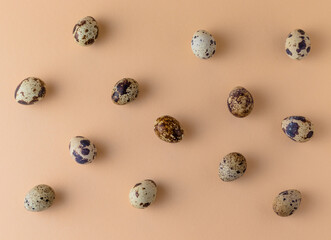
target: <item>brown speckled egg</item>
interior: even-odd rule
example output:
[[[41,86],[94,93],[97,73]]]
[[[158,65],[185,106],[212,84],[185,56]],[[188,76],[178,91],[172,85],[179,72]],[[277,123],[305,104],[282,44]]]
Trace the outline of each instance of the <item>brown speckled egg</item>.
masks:
[[[174,118],[168,115],[157,118],[154,124],[154,131],[157,136],[162,140],[166,142],[172,143],[176,143],[182,140],[184,132],[184,131],[181,127],[179,122]]]
[[[80,164],[86,164],[90,163],[96,158],[97,154],[97,149],[93,142],[86,138],[81,136],[76,136],[71,139],[69,144],[69,148],[70,154],[75,161]]]
[[[208,59],[212,57],[215,53],[216,49],[216,42],[214,38],[210,33],[205,30],[199,30],[194,33],[194,34],[191,41],[191,48],[195,56],[196,56],[201,59]]]
[[[74,26],[73,33],[74,38],[78,44],[82,46],[86,46],[90,45],[94,43],[98,36],[99,30],[96,20],[92,17],[88,16],[82,19]]]
[[[254,106],[254,103],[253,98],[249,91],[242,87],[236,87],[231,91],[227,100],[227,103],[229,111],[235,116],[241,118],[248,116],[252,110]]]
[[[41,184],[34,187],[26,194],[24,202],[24,207],[29,211],[37,212],[42,211],[48,208],[52,205],[55,198],[55,193],[53,189],[49,186],[47,185]]]
[[[130,202],[133,207],[141,209],[148,207],[150,204],[154,202],[156,198],[157,188],[157,187],[156,183],[152,180],[148,179],[138,183],[130,190],[129,197]]]
[[[138,97],[139,91],[139,86],[138,82],[133,79],[129,78],[124,78],[122,79],[116,83],[112,91],[112,99],[115,104],[122,105],[126,104],[134,100]]]
[[[282,217],[290,216],[291,215],[299,208],[301,201],[302,197],[300,191],[294,189],[290,189],[282,192],[274,199],[273,204],[273,209],[276,214]]]
[[[312,137],[314,133],[314,128],[312,122],[310,121],[306,118],[302,116],[292,116],[285,118],[282,122],[282,129],[285,134],[291,139],[294,141],[299,142],[304,142],[309,141]]]
[[[46,89],[45,84],[41,79],[34,77],[29,77],[25,79],[17,86],[17,87],[15,91],[15,95],[14,95],[17,102],[24,105],[31,105],[40,100],[43,99],[46,93]]]
[[[288,36],[286,40],[285,47],[286,55],[293,59],[300,60],[308,55],[311,49],[311,44],[309,36],[301,29],[295,29],[295,30],[291,32]]]
[[[226,182],[232,181],[237,179],[242,176],[245,172],[247,168],[247,165],[245,157],[241,154],[236,152],[232,152],[232,153],[227,154],[222,160],[219,166],[219,175],[220,179]]]

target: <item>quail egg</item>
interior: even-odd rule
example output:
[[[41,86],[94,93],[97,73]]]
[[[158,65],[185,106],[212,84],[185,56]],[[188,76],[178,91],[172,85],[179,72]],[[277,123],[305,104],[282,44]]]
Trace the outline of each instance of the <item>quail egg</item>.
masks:
[[[141,209],[148,207],[150,204],[154,202],[156,197],[157,189],[156,183],[152,180],[145,180],[143,181],[138,183],[130,190],[129,197],[130,202],[133,207]]]
[[[97,154],[97,149],[93,143],[88,139],[84,137],[80,136],[75,136],[77,137],[72,138],[69,144],[69,147],[70,153],[72,157],[76,162],[80,164],[84,164],[91,163],[95,158]]]
[[[34,187],[26,194],[24,202],[24,206],[28,211],[37,212],[42,211],[48,208],[52,205],[55,198],[55,193],[53,189],[49,186],[47,185],[41,184]]]
[[[96,21],[93,17],[89,16],[83,18],[74,26],[73,33],[74,38],[79,45],[83,46],[87,46],[93,44],[98,37],[99,29]]]
[[[282,192],[274,199],[273,204],[273,209],[276,214],[282,217],[290,216],[291,215],[299,208],[301,201],[302,197],[300,191],[294,189],[290,189]]]
[[[232,153],[227,154],[222,160],[219,166],[219,175],[220,179],[226,182],[232,181],[237,179],[242,176],[245,172],[247,168],[247,165],[245,157],[241,154],[236,152],[232,152]]]
[[[45,84],[41,79],[34,77],[29,77],[25,79],[17,86],[17,87],[15,91],[15,98],[18,103],[25,105],[31,105],[40,100],[43,99],[46,93],[46,89]]]
[[[236,117],[241,118],[248,116],[251,112],[253,110],[254,104],[253,98],[249,91],[242,87],[236,87],[231,91],[227,100],[227,103],[229,111]]]
[[[133,79],[129,78],[123,78],[115,84],[115,85],[112,92],[112,99],[114,103],[119,105],[123,105],[132,101],[136,99],[138,95],[139,91],[139,86],[138,82]]]
[[[288,34],[285,45],[285,49],[287,56],[288,56],[293,59],[299,60],[303,58],[308,55],[311,49],[311,44],[309,36],[301,29],[297,29]]]
[[[157,118],[154,124],[154,131],[157,136],[162,140],[166,142],[172,143],[176,143],[182,140],[184,132],[184,131],[181,127],[179,122],[174,118],[170,116],[166,115],[161,117]]]
[[[210,58],[215,54],[216,48],[216,42],[214,38],[211,34],[204,30],[199,30],[194,33],[194,34],[191,41],[191,48],[195,56],[196,56],[201,59],[206,59]]]
[[[306,118],[302,116],[292,116],[285,118],[282,122],[282,129],[285,134],[291,139],[297,142],[305,142],[311,139],[314,133],[314,128],[312,123]]]

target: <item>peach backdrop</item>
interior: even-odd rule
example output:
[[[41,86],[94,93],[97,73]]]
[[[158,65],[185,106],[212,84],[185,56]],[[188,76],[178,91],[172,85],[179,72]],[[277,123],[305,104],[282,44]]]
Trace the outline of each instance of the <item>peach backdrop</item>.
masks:
[[[331,28],[330,1],[203,0],[171,0],[165,1],[137,0],[59,0],[55,1],[33,0],[1,0],[0,17],[1,28],[0,49],[0,66],[1,70],[0,105],[2,112],[0,120],[1,171],[0,178],[0,239],[117,239],[121,240],[216,239],[329,239],[331,208],[330,172],[331,168],[330,153],[331,133],[330,88]],[[293,142],[282,133],[280,123],[285,116],[297,114],[310,118],[315,125],[315,135],[311,141],[301,144]],[[13,97],[16,86],[27,76],[38,76],[46,82],[48,89],[44,100],[32,106],[24,106],[16,103]],[[45,212],[35,213],[26,211],[23,206],[24,196],[30,188],[42,182],[55,188],[57,198],[53,206]],[[236,182],[224,183],[218,178],[218,165],[222,156],[233,151],[239,151],[247,157],[248,167],[246,174]],[[226,105],[227,94],[237,85],[245,86],[255,98],[255,109],[246,119],[237,119],[230,114]],[[154,179],[159,186],[157,201],[145,210],[134,209],[128,202],[129,189],[137,182],[146,178]],[[180,121],[185,131],[185,139],[177,144],[168,144],[158,139],[153,132],[154,119],[163,114],[172,115]],[[295,28],[303,28],[312,40],[312,50],[309,56],[301,61],[290,60],[283,51],[286,35]],[[100,154],[92,164],[84,166],[76,164],[69,154],[68,145],[70,138],[76,135],[83,135],[95,141]],[[297,188],[303,193],[302,207],[292,216],[287,218],[278,217],[272,210],[272,201],[279,192],[289,188]],[[99,39],[94,45],[84,48],[75,43],[71,34],[74,24],[81,18],[88,15],[95,17],[100,27]],[[116,81],[124,77],[133,77],[141,84],[141,93],[136,101],[124,106],[117,106],[111,102],[111,90]],[[215,56],[208,60],[200,60],[191,53],[190,40],[197,29],[205,29],[215,36],[218,46]]]

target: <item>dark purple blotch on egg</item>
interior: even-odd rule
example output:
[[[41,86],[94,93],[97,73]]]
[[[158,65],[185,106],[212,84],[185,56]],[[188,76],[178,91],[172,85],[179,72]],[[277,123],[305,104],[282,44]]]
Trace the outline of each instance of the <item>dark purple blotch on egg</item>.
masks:
[[[301,29],[296,30],[301,34],[304,35],[306,33]]]
[[[112,100],[115,102],[118,102],[119,98],[119,93],[118,92],[114,92],[112,96]]]
[[[296,49],[297,53],[298,53],[305,49],[306,47],[306,45],[305,40],[303,40],[298,44],[298,48]]]
[[[84,155],[88,155],[90,152],[91,151],[87,148],[83,148],[81,151],[82,154]]]
[[[294,138],[298,133],[299,126],[298,124],[294,122],[290,122],[286,128],[286,134],[292,138]]]
[[[90,145],[90,141],[85,139],[86,140],[81,140],[80,143],[83,147],[89,146]]]
[[[82,156],[75,151],[73,151],[73,154],[77,163],[84,164],[88,162],[88,160],[83,158]]]
[[[126,79],[123,80],[123,81],[119,83],[116,87],[117,91],[120,95],[123,95],[127,93],[127,89],[130,87],[131,83],[131,82]]]
[[[306,122],[306,118],[302,116],[293,116],[288,119],[291,119],[298,120],[304,122]]]
[[[287,47],[286,52],[288,55],[292,56],[292,53]]]

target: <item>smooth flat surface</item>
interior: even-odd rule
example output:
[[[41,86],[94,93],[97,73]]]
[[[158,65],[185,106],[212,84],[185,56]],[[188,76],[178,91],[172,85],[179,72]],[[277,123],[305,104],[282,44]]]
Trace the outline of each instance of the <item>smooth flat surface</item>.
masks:
[[[330,172],[331,168],[330,153],[331,134],[330,87],[331,30],[330,1],[276,1],[254,0],[227,1],[205,0],[137,1],[111,0],[1,1],[0,16],[1,31],[0,46],[0,110],[1,155],[0,176],[0,239],[8,240],[15,239],[116,239],[120,240],[217,239],[329,239],[331,208]],[[27,76],[35,76],[44,80],[48,86],[46,99],[32,106],[23,106],[16,103],[13,97],[16,86]],[[310,142],[299,144],[288,139],[281,131],[281,120],[290,115],[304,115],[315,124],[315,135]],[[41,183],[48,184],[55,189],[57,197],[53,206],[47,211],[36,213],[27,212],[23,206],[24,195],[34,186]],[[225,183],[218,178],[218,167],[221,157],[232,151],[239,151],[247,158],[248,168],[244,176],[235,182]],[[133,209],[128,202],[129,189],[136,183],[147,178],[154,179],[159,186],[157,201],[145,210]],[[227,94],[239,84],[251,92],[255,100],[255,109],[246,119],[237,119],[229,113],[226,104]],[[153,132],[154,119],[164,114],[172,115],[180,121],[185,131],[185,138],[179,144],[168,144],[158,139]],[[286,35],[295,28],[303,28],[312,40],[312,51],[308,57],[299,62],[286,57],[284,47]],[[96,143],[100,155],[91,165],[79,166],[69,155],[68,145],[70,138],[82,134]],[[272,210],[272,201],[279,191],[297,187],[303,194],[302,206],[294,215],[288,218],[277,217]],[[87,14],[95,17],[100,26],[99,40],[91,47],[83,48],[75,43],[71,34],[74,24]],[[115,106],[110,99],[112,86],[124,76],[138,80],[142,89],[136,101],[124,106]],[[205,29],[215,36],[218,47],[215,57],[206,61],[195,58],[190,48],[191,37],[197,29]]]

